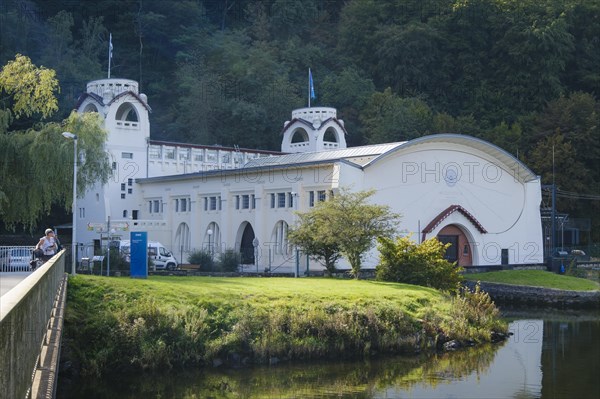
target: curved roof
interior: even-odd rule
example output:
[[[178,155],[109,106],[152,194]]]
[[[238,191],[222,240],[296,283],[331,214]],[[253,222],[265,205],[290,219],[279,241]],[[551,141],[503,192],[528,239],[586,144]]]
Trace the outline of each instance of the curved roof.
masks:
[[[533,172],[523,163],[511,154],[497,146],[486,141],[471,136],[458,134],[435,134],[422,137],[405,142],[383,153],[372,160],[364,166],[365,168],[377,163],[395,153],[415,146],[433,143],[449,143],[462,145],[476,149],[485,153],[496,159],[512,171],[514,176],[518,178],[523,182],[527,182],[538,179],[538,176]]]

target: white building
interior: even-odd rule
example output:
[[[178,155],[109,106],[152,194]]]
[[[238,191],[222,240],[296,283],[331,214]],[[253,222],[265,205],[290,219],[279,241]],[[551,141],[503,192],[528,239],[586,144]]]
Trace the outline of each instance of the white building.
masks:
[[[229,248],[242,252],[244,263],[251,269],[289,270],[296,267],[296,253],[287,242],[287,229],[295,223],[295,211],[305,211],[343,187],[359,190],[376,189],[373,202],[389,205],[393,211],[402,214],[400,234],[410,234],[418,241],[436,236],[452,244],[450,255],[462,265],[530,264],[543,262],[541,221],[539,207],[541,200],[540,179],[512,155],[489,143],[466,135],[438,134],[404,142],[346,148],[344,122],[337,119],[336,109],[324,107],[305,108],[293,111],[291,120],[285,123],[282,135],[282,153],[160,142],[149,140],[148,104],[145,95],[137,93],[137,82],[120,79],[92,81],[78,105],[78,111],[99,111],[110,133],[106,147],[112,158],[115,175],[109,184],[92,189],[78,202],[80,230],[77,237],[87,247],[100,238],[97,231],[110,215],[115,235],[129,236],[128,230],[148,231],[150,239],[162,242],[186,262],[186,254],[193,249],[207,249],[216,253]],[[378,259],[374,250],[365,257],[364,267],[374,267]],[[306,268],[306,257],[301,258],[302,269]],[[320,266],[311,261],[311,270]]]

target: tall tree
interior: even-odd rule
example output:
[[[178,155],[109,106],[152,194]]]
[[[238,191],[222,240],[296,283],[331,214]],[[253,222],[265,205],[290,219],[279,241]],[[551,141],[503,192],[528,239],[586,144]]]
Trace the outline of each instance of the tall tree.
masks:
[[[62,137],[61,132],[68,131],[78,135],[78,148],[84,160],[79,169],[77,185],[79,194],[83,192],[89,187],[97,182],[106,182],[110,173],[110,167],[104,145],[107,133],[101,128],[101,120],[97,114],[91,113],[81,115],[74,113],[61,123],[33,121],[29,128],[14,130],[14,122],[24,116],[45,118],[57,110],[57,101],[54,94],[58,86],[54,71],[33,65],[28,57],[18,55],[14,61],[8,63],[0,72],[0,93],[3,97],[0,112],[0,215],[5,226],[10,229],[20,226],[33,230],[42,216],[49,213],[53,205],[57,204],[69,209],[72,201],[73,151],[73,144]]]

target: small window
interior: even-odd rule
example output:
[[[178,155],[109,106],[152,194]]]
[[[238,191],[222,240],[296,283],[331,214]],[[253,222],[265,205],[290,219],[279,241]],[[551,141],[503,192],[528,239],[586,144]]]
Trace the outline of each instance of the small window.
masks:
[[[254,209],[256,208],[256,199],[254,194],[252,194],[251,197],[251,208]]]
[[[117,169],[117,162],[112,162],[112,169],[115,170]]]
[[[235,197],[235,209],[240,209],[240,197],[241,196],[237,195]]]
[[[270,195],[270,206],[271,208],[275,208],[275,195],[276,194],[272,193]]]
[[[126,190],[126,186],[125,183],[121,183],[121,191],[125,191]]]
[[[314,191],[309,191],[309,207],[314,207],[315,197],[314,195]]]
[[[180,200],[181,208],[181,212],[187,212],[187,199],[182,199]]]
[[[325,201],[326,199],[326,192],[325,190],[322,190],[318,191],[318,201],[321,202]]]
[[[286,197],[285,193],[278,193],[278,199],[277,206],[278,208],[282,208],[285,207],[286,201]]]
[[[148,212],[151,213],[153,212],[153,204],[152,206],[153,202],[151,201],[148,202],[149,205]]]
[[[126,194],[124,193],[121,194],[121,199],[125,199],[126,198]]]
[[[128,186],[132,186],[133,180],[132,178],[128,178]]]
[[[242,209],[249,209],[250,207],[250,196],[248,195],[243,195],[242,198]]]
[[[129,188],[127,191],[128,194],[132,194],[132,188]]]
[[[294,205],[294,197],[293,193],[289,192],[288,195],[288,207],[292,208]]]
[[[206,197],[204,197],[204,211],[207,211],[208,209],[208,198]]]
[[[133,220],[137,220],[138,218],[138,210],[132,210],[132,218]]]
[[[160,202],[159,200],[154,200],[153,203],[153,209],[155,213],[159,213],[160,209],[159,210]]]
[[[122,158],[125,159],[133,159],[133,153],[129,152],[122,152]]]
[[[216,205],[218,205],[218,209],[219,211],[222,210],[222,205],[221,196],[218,196],[217,199],[218,204]]]
[[[128,212],[127,210],[123,210],[123,218],[127,218]]]
[[[217,210],[217,198],[216,196],[212,196],[211,198],[210,196],[210,210]]]
[[[175,199],[175,212],[179,212],[179,199]]]

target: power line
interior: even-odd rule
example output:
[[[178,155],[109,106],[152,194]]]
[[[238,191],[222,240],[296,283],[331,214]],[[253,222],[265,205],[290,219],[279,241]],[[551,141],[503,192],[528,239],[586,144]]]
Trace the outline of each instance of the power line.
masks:
[[[600,195],[596,194],[579,193],[570,191],[563,190],[556,188],[556,196],[558,197],[570,199],[574,199],[589,200],[596,201],[600,200]],[[543,191],[551,192],[551,188],[542,188]]]

